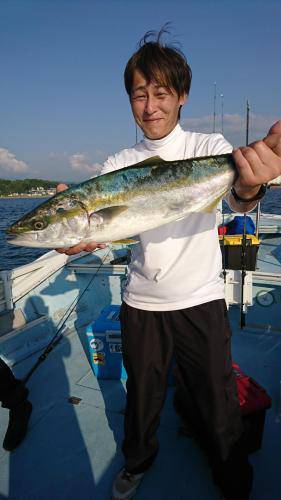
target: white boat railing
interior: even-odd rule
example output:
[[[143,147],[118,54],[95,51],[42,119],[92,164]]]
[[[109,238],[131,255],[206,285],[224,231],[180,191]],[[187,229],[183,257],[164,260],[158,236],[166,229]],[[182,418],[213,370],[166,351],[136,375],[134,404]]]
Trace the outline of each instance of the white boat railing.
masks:
[[[7,298],[5,290],[5,286],[3,277],[0,277],[0,313],[8,308],[7,307]]]
[[[241,297],[242,275],[242,270],[227,270],[226,274],[225,287],[224,285],[225,293],[225,299],[228,308],[231,305],[241,305]],[[243,287],[244,292],[243,307],[244,312],[247,312],[247,307],[253,305],[253,297],[252,276],[252,272],[249,270],[244,278],[244,283]]]
[[[19,299],[30,291],[40,283],[64,266],[67,263],[82,256],[83,252],[73,256],[68,256],[64,254],[60,254],[54,251],[50,251],[31,263],[19,267],[11,270],[0,271],[0,312],[8,309],[13,309],[14,305]]]

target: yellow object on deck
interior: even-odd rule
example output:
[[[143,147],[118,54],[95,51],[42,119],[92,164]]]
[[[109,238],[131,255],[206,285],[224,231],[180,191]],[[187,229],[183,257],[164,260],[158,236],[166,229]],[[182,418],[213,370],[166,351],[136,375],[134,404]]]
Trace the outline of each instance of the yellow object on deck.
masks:
[[[236,234],[234,235],[226,235],[222,236],[222,235],[219,236],[220,242],[223,242],[225,246],[226,245],[242,245],[243,241],[243,235]],[[258,245],[260,244],[260,240],[254,235],[250,234],[246,234],[246,244],[249,245]]]
[[[245,251],[243,251],[243,234],[236,234],[234,235],[219,235],[220,246],[222,253],[222,262],[223,266],[227,269],[239,270],[243,269],[253,271],[256,269],[256,265],[257,255],[260,243],[260,240],[254,235],[250,234],[246,234]]]

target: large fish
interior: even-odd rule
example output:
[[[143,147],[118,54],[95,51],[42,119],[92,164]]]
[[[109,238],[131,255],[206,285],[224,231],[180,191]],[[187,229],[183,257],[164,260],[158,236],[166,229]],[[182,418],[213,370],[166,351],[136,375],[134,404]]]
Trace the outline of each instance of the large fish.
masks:
[[[149,158],[143,162],[93,178],[57,194],[43,203],[11,226],[7,231],[10,243],[22,246],[56,248],[73,246],[82,241],[113,242],[127,239],[145,231],[182,218],[193,212],[205,212],[212,211],[234,182],[236,174],[235,165],[231,154],[174,161],[165,161],[158,157]]]

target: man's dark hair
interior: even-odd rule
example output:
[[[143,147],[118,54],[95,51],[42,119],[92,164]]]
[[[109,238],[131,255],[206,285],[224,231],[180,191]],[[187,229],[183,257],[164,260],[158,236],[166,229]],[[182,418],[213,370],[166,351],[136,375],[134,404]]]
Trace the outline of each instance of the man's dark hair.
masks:
[[[187,62],[185,55],[176,47],[166,45],[161,43],[161,38],[164,33],[168,33],[164,26],[159,33],[148,31],[139,43],[139,48],[132,56],[127,63],[124,74],[125,89],[130,97],[131,95],[133,81],[134,71],[137,70],[142,73],[149,84],[152,81],[171,90],[174,89],[179,97],[189,94],[192,76],[191,69]],[[147,41],[152,37],[156,41]]]

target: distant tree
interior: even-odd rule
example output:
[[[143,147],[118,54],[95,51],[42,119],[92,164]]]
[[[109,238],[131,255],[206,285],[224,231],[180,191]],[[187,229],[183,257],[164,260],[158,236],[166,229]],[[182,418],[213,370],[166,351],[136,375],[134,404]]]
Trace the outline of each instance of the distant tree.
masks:
[[[6,196],[14,193],[25,194],[30,193],[31,189],[35,189],[38,187],[42,187],[43,189],[47,189],[54,188],[58,183],[58,181],[51,181],[39,179],[34,179],[12,180],[0,179],[0,196]]]

